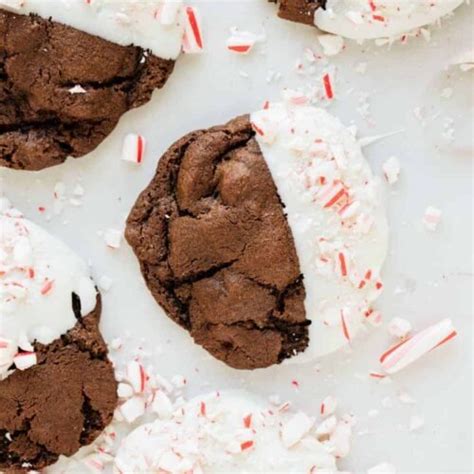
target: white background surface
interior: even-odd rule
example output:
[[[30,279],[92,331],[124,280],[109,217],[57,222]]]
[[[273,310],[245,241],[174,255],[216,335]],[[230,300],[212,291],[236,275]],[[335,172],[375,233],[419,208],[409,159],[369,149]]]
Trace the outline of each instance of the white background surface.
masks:
[[[266,397],[276,393],[315,415],[323,398],[330,393],[339,398],[341,410],[357,415],[356,433],[368,430],[369,434],[354,436],[352,455],[340,462],[340,467],[360,472],[384,460],[393,463],[400,472],[471,472],[472,416],[472,104],[472,74],[445,68],[452,57],[472,46],[473,7],[463,5],[453,17],[443,22],[442,29],[433,26],[430,43],[421,38],[387,48],[346,42],[347,49],[330,61],[337,69],[336,98],[328,109],[347,124],[357,124],[363,137],[404,128],[404,132],[367,147],[366,154],[378,175],[385,159],[396,154],[403,165],[400,182],[386,191],[391,230],[391,251],[384,270],[385,292],[378,305],[387,322],[395,315],[409,319],[417,330],[446,317],[452,318],[461,335],[396,376],[391,384],[381,384],[367,377],[368,372],[378,368],[377,358],[392,342],[384,326],[353,343],[352,349],[321,360],[319,365],[281,366],[250,373],[235,371],[210,358],[204,350],[194,345],[186,333],[166,318],[147,291],[131,249],[124,243],[119,251],[108,250],[97,231],[123,227],[125,218],[138,194],[151,179],[159,157],[172,142],[193,129],[214,125],[260,107],[265,99],[278,99],[280,88],[307,86],[318,76],[300,77],[294,67],[306,47],[317,48],[317,30],[276,19],[275,7],[263,1],[232,2],[223,0],[201,4],[207,52],[200,56],[181,57],[165,89],[157,93],[150,104],[127,115],[107,141],[88,157],[39,173],[0,171],[2,186],[15,205],[91,261],[95,278],[106,274],[114,279],[114,287],[104,296],[103,331],[108,340],[127,332],[153,350],[155,367],[163,375],[185,374],[191,395],[212,389],[248,388]],[[268,38],[247,57],[234,56],[224,49],[231,25],[255,32],[265,30]],[[68,206],[60,216],[53,216],[53,187],[58,180],[66,183],[69,194],[78,182],[87,190],[81,207]],[[142,133],[149,142],[144,163],[140,168],[120,160],[122,139],[129,132]],[[443,219],[437,233],[428,233],[420,222],[428,204],[443,209]],[[426,424],[420,432],[408,433],[409,420],[413,414],[424,416]],[[452,143],[441,135],[447,118],[454,119],[455,138]],[[364,118],[357,110],[365,93],[371,106],[371,122]],[[397,400],[397,392],[407,390],[417,401],[417,405],[403,405]],[[267,84],[269,70],[281,72],[282,79]],[[441,91],[450,86],[454,91],[451,99],[441,98]],[[356,73],[355,65],[367,62],[367,74]],[[416,118],[412,110],[421,106],[425,124]],[[389,397],[394,407],[385,409],[382,400]],[[367,416],[370,409],[380,410],[377,418]],[[46,206],[46,214],[38,213],[38,206]],[[293,379],[301,384],[298,390],[290,383]]]

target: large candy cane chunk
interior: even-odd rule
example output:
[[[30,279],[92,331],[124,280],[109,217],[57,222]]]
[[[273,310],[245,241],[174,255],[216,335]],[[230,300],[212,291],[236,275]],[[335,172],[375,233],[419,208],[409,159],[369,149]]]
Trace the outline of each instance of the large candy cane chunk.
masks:
[[[417,360],[425,354],[455,337],[457,333],[450,319],[444,319],[438,323],[416,334],[412,337],[393,347],[386,351],[380,358],[380,363],[387,374],[393,374],[401,370]]]

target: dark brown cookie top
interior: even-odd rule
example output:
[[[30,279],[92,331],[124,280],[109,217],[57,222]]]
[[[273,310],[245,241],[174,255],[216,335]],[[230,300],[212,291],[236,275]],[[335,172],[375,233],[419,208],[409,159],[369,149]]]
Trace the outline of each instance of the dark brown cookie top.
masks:
[[[68,156],[80,157],[94,150],[113,130],[121,116],[130,109],[141,105],[149,100],[154,89],[163,87],[174,67],[174,61],[161,59],[146,53],[139,47],[124,47],[85,33],[70,27],[34,16],[16,15],[0,9],[0,166],[18,169],[37,170],[63,163]],[[79,84],[86,93],[70,93],[71,89]]]
[[[6,379],[0,382],[0,471],[21,471],[41,469],[57,461],[60,455],[70,456],[83,446],[90,444],[104,429],[111,422],[117,402],[116,385],[113,367],[107,357],[107,348],[99,331],[98,325],[101,309],[99,301],[96,309],[87,316],[79,319],[76,325],[61,338],[46,346],[38,344],[34,347],[39,361],[36,365],[24,371],[17,370]]]
[[[139,198],[128,219],[126,237],[138,257],[145,280],[154,297],[172,319],[189,331],[195,341],[217,358],[237,369],[256,369],[278,363],[305,349],[308,343],[308,326],[304,306],[305,292],[292,236],[274,183],[256,140],[248,116],[243,116],[225,125],[191,133],[175,143],[160,160],[155,177]]]
[[[314,26],[314,15],[316,10],[321,7],[325,8],[326,0],[268,0],[278,4],[278,16],[284,19]]]

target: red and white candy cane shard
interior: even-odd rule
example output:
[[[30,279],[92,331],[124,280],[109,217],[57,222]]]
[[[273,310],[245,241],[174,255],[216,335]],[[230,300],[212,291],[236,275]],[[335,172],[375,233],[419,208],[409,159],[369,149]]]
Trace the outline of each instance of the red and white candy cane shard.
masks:
[[[385,352],[380,358],[380,362],[384,370],[388,374],[393,374],[401,370],[417,360],[424,355],[439,346],[445,343],[456,336],[457,333],[450,319],[444,319],[438,323],[418,333],[406,340],[394,346]]]
[[[203,41],[200,23],[199,12],[193,7],[187,6],[185,10],[185,31],[183,41],[183,51],[188,54],[194,54],[202,52],[203,48]]]
[[[145,151],[146,141],[144,137],[136,134],[130,133],[125,137],[123,145],[122,154],[122,160],[138,164],[142,163]]]
[[[252,49],[260,38],[253,33],[246,31],[239,31],[235,30],[230,37],[226,40],[226,46],[229,51],[241,54],[248,54]]]
[[[335,205],[347,196],[347,192],[345,188],[342,183],[338,182],[333,183],[325,186],[320,192],[320,199],[322,200],[324,208],[330,208]]]
[[[347,317],[346,312],[343,308],[340,313],[341,319],[341,326],[343,334],[346,340],[349,341],[351,340],[351,336],[349,330],[347,322]]]
[[[127,378],[136,393],[144,393],[147,378],[145,370],[143,366],[139,362],[135,361],[132,361],[127,364]]]

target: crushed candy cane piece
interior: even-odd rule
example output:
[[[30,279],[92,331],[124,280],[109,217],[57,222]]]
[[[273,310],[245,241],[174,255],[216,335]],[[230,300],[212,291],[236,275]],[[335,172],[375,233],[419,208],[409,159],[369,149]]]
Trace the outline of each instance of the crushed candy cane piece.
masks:
[[[414,415],[410,418],[409,427],[409,431],[412,432],[420,430],[423,426],[424,426],[425,422],[423,417],[419,415]]]
[[[342,421],[338,422],[334,431],[330,436],[329,440],[329,444],[331,447],[331,452],[338,458],[344,458],[349,454],[351,446],[351,440],[352,432],[351,425]]]
[[[136,396],[127,400],[120,408],[120,413],[129,424],[133,422],[140,417],[145,413],[145,403],[143,399],[137,396]]]
[[[136,393],[142,393],[144,392],[147,379],[147,376],[144,368],[139,362],[135,361],[130,361],[127,365],[126,369],[127,379],[133,388]]]
[[[400,173],[400,163],[397,157],[391,156],[383,165],[383,169],[384,175],[386,179],[389,184],[394,184],[398,181]]]
[[[323,51],[326,56],[332,56],[336,55],[340,53],[344,47],[344,41],[343,37],[337,35],[329,34],[318,35],[318,40],[322,47]]]
[[[261,41],[265,39],[265,35],[258,35],[248,31],[241,31],[236,28],[231,28],[231,36],[227,39],[226,44],[227,49],[232,52],[240,54],[248,54],[252,50],[256,43]]]
[[[160,419],[166,419],[170,418],[173,413],[173,406],[171,401],[167,395],[163,391],[159,391],[155,392],[153,400],[151,407],[152,411],[157,414]]]
[[[320,409],[320,414],[323,416],[333,415],[337,407],[337,401],[335,397],[331,396],[327,396],[323,401],[321,404]]]
[[[133,396],[134,392],[134,390],[132,386],[127,383],[122,382],[118,384],[117,391],[118,397],[123,399],[127,399]]]
[[[392,319],[389,323],[388,328],[389,333],[393,336],[403,339],[407,337],[410,333],[412,329],[411,323],[403,318],[397,317]]]
[[[14,357],[13,361],[17,369],[21,370],[25,370],[37,364],[37,356],[35,352],[23,352],[18,354]]]
[[[333,415],[327,418],[318,425],[316,429],[316,435],[320,438],[329,435],[333,433],[337,425],[337,418]]]
[[[125,138],[123,143],[121,159],[125,161],[137,164],[141,164],[143,160],[146,145],[146,141],[144,137],[138,134],[130,133]]]
[[[104,236],[104,240],[107,246],[108,247],[112,249],[119,249],[121,245],[122,239],[122,232],[118,230],[114,229],[109,229],[105,231]]]
[[[297,444],[308,432],[314,424],[314,420],[302,412],[299,412],[294,415],[282,426],[281,433],[281,437],[283,445],[287,448],[289,448]]]
[[[441,219],[442,214],[441,210],[432,206],[428,206],[425,211],[423,218],[423,223],[426,229],[434,232],[437,228]]]
[[[327,72],[323,77],[323,84],[326,96],[330,100],[334,98],[334,93],[330,75]]]
[[[400,392],[398,395],[398,399],[401,403],[408,404],[416,404],[416,400],[409,394],[406,392]]]
[[[445,319],[434,325],[433,325],[396,345],[385,352],[380,358],[380,362],[384,370],[388,374],[393,374],[403,369],[437,347],[447,342],[456,336],[457,333],[450,319]]]
[[[85,89],[80,85],[75,85],[75,86],[69,89],[69,93],[72,94],[83,94],[87,93],[86,89]]]
[[[98,283],[100,289],[105,292],[109,291],[112,287],[113,283],[113,280],[109,277],[105,275],[103,275],[103,276],[99,278]]]
[[[188,54],[194,54],[199,53],[203,51],[203,41],[200,23],[200,19],[198,10],[190,5],[185,8],[185,32],[183,40],[183,51]]]

